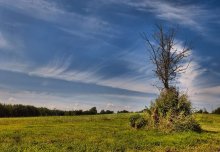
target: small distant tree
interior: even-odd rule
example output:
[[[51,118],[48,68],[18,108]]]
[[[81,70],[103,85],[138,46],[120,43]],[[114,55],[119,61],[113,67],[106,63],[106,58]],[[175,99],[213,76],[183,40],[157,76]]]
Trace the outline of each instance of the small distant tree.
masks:
[[[125,110],[121,110],[123,111],[119,111],[116,113],[129,113],[129,111]]]
[[[184,62],[186,58],[189,54],[190,49],[189,45],[186,41],[182,49],[176,47],[177,43],[176,41],[175,43],[175,38],[177,29],[175,28],[170,28],[166,30],[162,25],[156,25],[156,32],[152,34],[152,37],[148,37],[144,32],[143,35],[142,35],[148,47],[148,51],[150,52],[150,58],[152,62],[155,66],[155,71],[154,69],[155,74],[161,81],[163,85],[163,88],[168,89],[170,89],[171,85],[171,84],[176,78],[179,73],[183,72],[187,69],[188,65],[184,67]]]
[[[96,107],[93,107],[89,110],[89,114],[97,114],[97,110]]]
[[[115,111],[108,110],[104,111],[106,110],[102,110],[101,109],[100,114],[113,114],[114,112]]]
[[[101,110],[100,113],[101,114],[105,114],[105,110]]]

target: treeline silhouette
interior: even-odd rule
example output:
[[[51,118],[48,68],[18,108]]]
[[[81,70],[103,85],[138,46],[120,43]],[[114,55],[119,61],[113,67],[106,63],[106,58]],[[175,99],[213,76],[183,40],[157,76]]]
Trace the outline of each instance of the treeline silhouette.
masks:
[[[64,116],[81,115],[93,115],[97,114],[97,110],[96,107],[92,107],[91,109],[85,111],[81,110],[76,110],[66,111],[54,109],[53,110],[46,108],[42,107],[38,108],[33,106],[27,105],[17,104],[13,105],[9,104],[1,104],[0,102],[0,117],[22,117],[39,116]]]
[[[218,108],[212,111],[212,114],[220,114],[220,107],[218,107]]]
[[[204,108],[205,109],[201,109],[195,112],[196,113],[209,114],[209,112]],[[212,114],[220,114],[220,107],[217,108],[210,113]]]
[[[113,111],[108,110],[104,111],[106,110],[102,110],[101,109],[100,114],[113,114],[115,112]]]
[[[119,111],[116,113],[130,113],[130,112],[126,110],[121,110],[123,111]]]
[[[205,109],[201,109],[195,112],[196,113],[205,114],[209,114],[209,112],[204,108]]]

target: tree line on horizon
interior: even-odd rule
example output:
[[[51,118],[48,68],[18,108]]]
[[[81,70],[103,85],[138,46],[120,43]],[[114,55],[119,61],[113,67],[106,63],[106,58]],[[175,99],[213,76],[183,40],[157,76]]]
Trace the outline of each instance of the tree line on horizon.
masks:
[[[29,105],[15,104],[14,105],[10,104],[4,104],[0,103],[0,117],[22,117],[41,116],[66,116],[83,115],[87,115],[106,114],[113,114],[114,112],[115,111],[107,110],[101,110],[100,113],[98,113],[96,107],[93,107],[88,110],[71,110],[65,111],[67,110],[50,109],[43,107],[37,107]],[[116,113],[129,113],[129,111],[125,110],[121,110],[123,111],[119,111]]]
[[[15,104],[16,105],[8,104],[4,104],[0,103],[0,117],[23,117],[42,116],[68,116],[87,115],[106,114],[113,114],[114,112],[115,111],[107,110],[101,110],[98,114],[96,107],[93,107],[88,110],[82,111],[84,110],[69,110],[69,111],[54,109],[50,109],[43,107],[37,107],[29,105]],[[220,114],[220,107],[212,111],[212,114]],[[122,111],[117,111],[117,113],[131,113],[130,111],[124,110],[120,110]],[[208,113],[201,110],[200,110],[195,113]],[[139,112],[144,112],[144,110],[143,110]]]

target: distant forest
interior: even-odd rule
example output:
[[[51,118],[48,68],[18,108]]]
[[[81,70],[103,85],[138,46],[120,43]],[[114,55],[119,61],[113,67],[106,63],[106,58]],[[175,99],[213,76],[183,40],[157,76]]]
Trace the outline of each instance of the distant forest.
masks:
[[[37,107],[29,105],[15,104],[14,105],[10,104],[4,104],[0,103],[0,117],[23,117],[42,116],[68,116],[83,115],[87,115],[106,114],[113,114],[114,112],[115,111],[107,110],[101,110],[100,113],[98,113],[96,107],[92,107],[91,109],[83,111],[84,110],[69,110],[69,111],[54,109],[50,109],[43,107]],[[220,114],[220,107],[211,112],[214,114]],[[126,110],[121,110],[123,111],[119,111],[116,113],[130,113],[130,112]],[[200,110],[195,113],[209,113],[205,110]],[[145,110],[143,110],[139,112],[143,112]]]
[[[16,105],[6,104],[0,104],[0,117],[19,117],[36,116],[56,116],[73,115],[79,115],[88,114],[92,115],[93,114],[97,114],[96,106],[87,111],[79,110],[66,111],[54,109],[52,110],[47,108],[41,107],[40,108],[28,105],[14,104]]]
[[[67,111],[54,109],[52,110],[44,107],[40,107],[40,108],[34,106],[28,105],[17,104],[13,105],[9,104],[1,104],[0,102],[0,117],[22,117],[41,116],[67,116],[82,115],[86,115],[105,114],[113,114],[114,112],[115,111],[107,110],[101,110],[100,114],[99,112],[98,114],[96,107],[92,107],[91,109],[83,111],[84,110],[73,110]],[[118,111],[118,113],[128,113],[129,111],[124,110],[122,111]]]

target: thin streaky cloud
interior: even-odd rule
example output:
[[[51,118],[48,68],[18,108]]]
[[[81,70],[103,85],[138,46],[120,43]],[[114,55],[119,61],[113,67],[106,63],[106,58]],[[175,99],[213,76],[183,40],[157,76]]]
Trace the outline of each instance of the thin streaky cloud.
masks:
[[[206,28],[205,24],[208,22],[218,22],[219,18],[219,17],[215,12],[216,10],[212,11],[202,5],[185,5],[173,2],[164,1],[160,0],[150,1],[152,0],[140,0],[136,1],[126,0],[118,1],[114,0],[110,0],[109,2],[114,3],[122,3],[122,4],[130,6],[140,11],[153,13],[156,17],[176,24],[186,25],[187,26],[194,30],[198,30],[199,32],[203,32]]]
[[[82,31],[86,34],[94,35],[93,38],[98,34],[100,35],[109,36],[114,36],[114,31],[112,27],[114,25],[110,25],[108,22],[101,19],[97,16],[87,15],[82,15],[77,13],[71,12],[66,11],[66,10],[55,3],[55,2],[51,1],[39,0],[35,1],[21,0],[16,0],[16,2],[13,0],[4,0],[0,1],[0,6],[8,7],[8,8],[23,14],[29,16],[49,22],[55,23],[60,26],[57,27],[67,32],[74,33],[78,33],[79,31],[83,32]],[[71,28],[74,27],[76,28]]]
[[[198,43],[190,54],[193,60],[186,73],[179,77],[178,85],[184,91],[188,91],[191,101],[197,105],[203,106],[207,106],[206,101],[218,106],[220,80],[219,79],[219,41],[218,35],[219,31],[219,11],[218,1],[214,0],[209,2],[191,1],[186,1],[139,0],[135,1],[129,0],[123,0],[119,1],[113,0],[95,0],[73,1],[51,0],[0,0],[0,49],[1,53],[0,60],[0,85],[1,101],[16,103],[30,103],[35,105],[62,108],[68,107],[83,108],[99,105],[99,108],[110,108],[115,109],[119,107],[130,109],[141,109],[157,96],[158,90],[152,86],[158,82],[153,72],[153,65],[150,63],[149,58],[144,42],[139,34],[145,32],[148,34],[154,32],[154,23],[157,22],[167,25],[179,25],[181,30],[178,36],[178,43],[177,48],[183,48],[183,42],[186,36],[191,40],[197,37]],[[38,96],[40,101],[36,101]]]
[[[4,49],[10,47],[9,43],[2,34],[0,31],[0,49]]]

